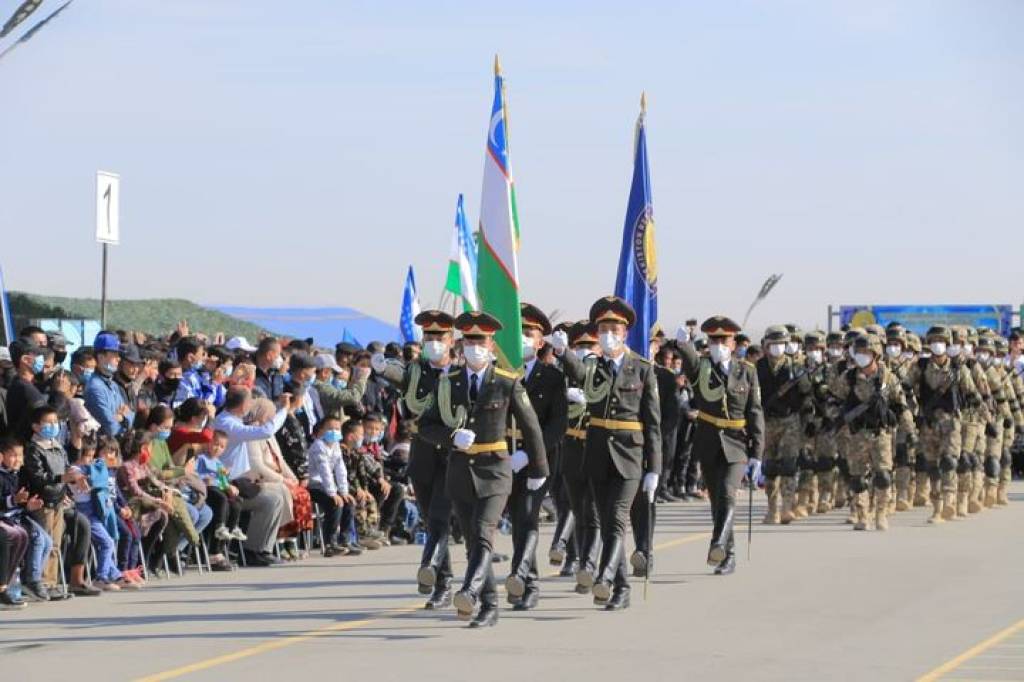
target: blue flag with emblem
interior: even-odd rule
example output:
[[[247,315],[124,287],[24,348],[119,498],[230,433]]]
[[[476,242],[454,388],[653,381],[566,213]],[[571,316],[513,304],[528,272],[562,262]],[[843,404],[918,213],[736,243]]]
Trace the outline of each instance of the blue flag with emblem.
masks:
[[[615,289],[615,294],[631,305],[636,314],[636,322],[628,333],[627,344],[631,350],[644,357],[648,357],[651,332],[657,321],[657,262],[655,244],[655,235],[645,131],[646,97],[641,95],[641,110],[636,126],[633,176],[628,200]]]
[[[399,325],[405,343],[418,342],[422,339],[422,329],[414,321],[420,310],[420,305],[415,280],[413,266],[409,265],[404,288]]]

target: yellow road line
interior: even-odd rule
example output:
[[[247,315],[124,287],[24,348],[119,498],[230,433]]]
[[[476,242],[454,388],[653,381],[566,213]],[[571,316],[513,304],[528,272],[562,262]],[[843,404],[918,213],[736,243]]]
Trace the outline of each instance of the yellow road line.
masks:
[[[1024,618],[1016,623],[995,634],[917,679],[916,682],[933,682],[940,679],[945,674],[952,671],[1020,631],[1024,628]]]
[[[360,628],[384,619],[420,610],[423,604],[418,602],[414,605],[392,609],[371,618],[337,623],[297,634],[284,636],[258,645],[144,677],[138,678],[134,682],[161,682],[229,663],[246,658],[284,648],[332,633]],[[667,541],[655,546],[655,550],[662,550],[696,541],[710,538],[711,533],[697,533]],[[551,576],[557,576],[559,572],[553,572]]]

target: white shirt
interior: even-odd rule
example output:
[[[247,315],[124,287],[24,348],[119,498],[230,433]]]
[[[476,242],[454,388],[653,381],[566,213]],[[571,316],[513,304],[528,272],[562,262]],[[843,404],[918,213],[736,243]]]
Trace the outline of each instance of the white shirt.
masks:
[[[523,376],[524,380],[530,377],[535,365],[536,365],[537,360],[535,356],[534,358],[527,362],[524,367],[524,374]]]
[[[614,370],[617,374],[621,369],[622,364],[627,354],[626,352],[622,352],[619,356],[615,358],[606,355],[606,359],[614,366]]]
[[[731,362],[731,360],[727,360],[720,363],[719,364],[721,370],[724,376],[728,378]]]
[[[487,367],[486,365],[478,371],[474,371],[466,365],[468,387],[471,387],[473,383],[471,377],[476,376],[477,377],[476,381],[478,393],[482,389],[483,385],[484,374],[486,373]]]

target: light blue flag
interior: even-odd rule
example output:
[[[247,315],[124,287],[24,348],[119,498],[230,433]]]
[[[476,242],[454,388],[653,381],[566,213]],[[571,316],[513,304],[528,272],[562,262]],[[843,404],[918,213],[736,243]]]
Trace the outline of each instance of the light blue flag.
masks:
[[[415,280],[413,266],[409,265],[404,288],[399,322],[399,326],[405,342],[419,342],[422,338],[422,328],[413,321],[421,311]]]

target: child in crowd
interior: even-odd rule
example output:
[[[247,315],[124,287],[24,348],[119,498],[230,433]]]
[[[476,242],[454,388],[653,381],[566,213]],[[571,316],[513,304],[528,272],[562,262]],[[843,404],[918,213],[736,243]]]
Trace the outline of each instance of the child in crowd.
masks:
[[[19,609],[27,606],[23,599],[10,594],[9,588],[15,577],[15,573],[29,549],[30,543],[30,533],[22,526],[23,505],[30,505],[38,509],[42,507],[42,502],[38,497],[30,496],[27,490],[19,485],[17,480],[23,454],[21,445],[12,438],[5,438],[0,444],[0,609]]]
[[[243,543],[247,538],[238,525],[241,512],[241,501],[237,487],[231,484],[228,471],[219,460],[227,446],[228,436],[224,431],[213,431],[212,439],[205,452],[200,452],[196,460],[195,473],[207,487],[207,504],[213,511],[213,538],[209,548],[211,568],[216,571],[232,571],[234,566],[225,554],[225,543],[235,539]]]
[[[158,516],[143,517],[140,524],[129,505],[127,500],[116,483],[116,473],[121,465],[120,447],[116,439],[108,436],[101,436],[97,443],[97,458],[103,460],[114,475],[108,476],[108,493],[111,503],[105,523],[109,529],[113,527],[116,531],[117,545],[117,567],[127,579],[140,585],[145,583],[141,553],[143,530],[158,521]]]
[[[143,528],[143,558],[150,573],[158,574],[162,572],[161,558],[169,555],[177,541],[177,535],[172,542],[164,537],[172,518],[182,514],[174,505],[172,493],[159,482],[147,466],[149,455],[148,444],[150,436],[144,431],[128,431],[121,447],[122,463],[117,473],[118,486],[128,501],[134,516],[143,518],[148,515],[156,520],[147,530]]]
[[[355,500],[349,493],[349,478],[340,447],[342,437],[341,422],[337,417],[328,416],[320,420],[314,428],[315,440],[307,452],[309,480],[308,487],[311,498],[324,512],[323,532],[325,547],[325,556],[344,555],[348,551],[338,543],[337,538],[345,505],[355,505]]]
[[[20,576],[24,595],[35,601],[50,601],[51,593],[42,583],[43,566],[52,548],[52,540],[43,527],[34,521],[29,514],[43,508],[43,501],[36,495],[32,495],[19,483],[18,475],[23,463],[23,444],[13,436],[0,438],[0,518],[0,524],[18,525],[29,535],[24,567]],[[10,581],[1,580],[0,585]]]
[[[104,591],[117,591],[121,589],[139,589],[138,582],[127,579],[118,568],[116,559],[117,541],[117,527],[113,503],[109,494],[110,473],[104,460],[96,458],[97,444],[93,437],[83,438],[76,458],[72,463],[71,471],[82,474],[69,485],[77,511],[88,519],[92,541],[97,563],[94,580]]]

